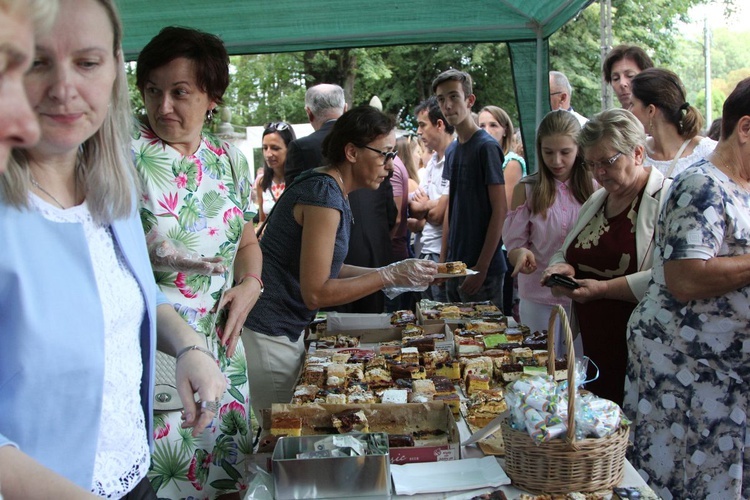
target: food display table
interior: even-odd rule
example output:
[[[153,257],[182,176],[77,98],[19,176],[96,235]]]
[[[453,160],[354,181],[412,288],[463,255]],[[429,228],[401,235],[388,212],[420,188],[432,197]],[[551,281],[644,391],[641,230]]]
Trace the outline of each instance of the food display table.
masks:
[[[502,456],[486,455],[485,450],[489,453],[503,453],[496,448],[489,449],[482,444],[482,449],[476,444],[465,446],[461,446],[471,435],[472,430],[476,431],[476,421],[470,416],[469,420],[473,425],[471,431],[465,419],[466,415],[463,410],[459,413],[454,410],[456,424],[450,423],[453,429],[450,440],[454,447],[451,453],[443,457],[455,459],[459,456],[459,448],[461,460],[447,460],[436,462],[429,462],[435,459],[431,454],[427,459],[427,463],[410,463],[414,462],[425,462],[424,458],[420,460],[401,460],[391,454],[391,473],[393,477],[393,467],[402,467],[394,478],[402,477],[403,483],[399,483],[418,492],[426,492],[409,495],[397,495],[395,486],[391,498],[436,499],[471,499],[475,497],[497,491],[502,491],[508,499],[519,499],[525,492],[510,485],[510,481],[504,472],[504,460]],[[349,351],[356,351],[364,349],[375,349],[380,343],[379,352],[383,354],[385,343],[389,350],[400,349],[401,355],[405,361],[407,349],[413,350],[416,357],[418,351],[417,347],[399,348],[393,347],[393,341],[402,339],[401,328],[397,329],[388,324],[388,317],[385,325],[363,326],[372,320],[381,320],[380,315],[351,315],[351,317],[341,317],[329,318],[329,321],[333,319],[337,322],[345,320],[349,321],[354,320],[363,324],[356,328],[357,342],[356,349],[344,349],[340,351],[333,350],[332,359]],[[428,322],[422,326],[426,334],[436,334],[445,330],[445,336],[435,342],[433,349],[446,351],[458,355],[459,348],[458,342],[454,343],[452,327],[450,321],[438,321],[433,323]],[[328,411],[341,411],[320,407],[321,411],[311,409],[309,415],[300,409],[308,400],[300,402],[295,400],[290,407],[278,408],[279,413],[293,417],[299,422],[304,421],[308,425],[317,422],[317,413],[322,414]],[[652,494],[645,482],[627,461],[624,468],[624,478],[618,486],[636,488]],[[308,357],[312,353],[317,353],[320,348],[320,337],[312,336],[309,340],[316,339],[316,343],[308,346]],[[341,369],[347,361],[330,361],[330,365],[326,370],[330,376],[334,366]],[[307,397],[306,393],[311,387],[317,398],[317,391],[320,386],[312,384],[298,387],[306,387],[299,397]],[[323,379],[322,370],[309,370],[309,379]],[[348,329],[345,327],[336,329],[332,337],[330,331],[324,339],[338,340],[334,334],[342,331],[349,333]],[[421,409],[417,406],[421,416],[427,412],[431,415],[438,410],[425,406]],[[463,393],[457,382],[456,389],[461,398],[464,402],[470,392]],[[381,403],[385,409],[390,407],[379,401],[368,401],[368,403],[378,403],[371,406],[380,408]],[[509,328],[518,328],[512,318],[508,318],[507,323]],[[491,486],[502,482],[497,478],[505,478],[508,484],[495,487]],[[389,429],[376,429],[363,432],[394,432]],[[452,418],[446,406],[441,406],[439,410],[445,410],[452,422]],[[317,429],[326,427],[324,423],[319,424],[312,426]],[[359,412],[367,411],[367,405],[359,407]],[[360,372],[355,380],[364,380]],[[393,465],[410,461],[409,465]],[[495,433],[496,437],[501,432],[499,427]],[[336,481],[334,473],[330,481]],[[326,346],[322,349],[331,350],[330,346]],[[299,396],[295,390],[295,399]],[[352,401],[348,401],[348,405],[352,405]],[[298,422],[298,430],[302,424]],[[328,405],[334,401],[327,401]],[[273,423],[269,428],[273,430]],[[353,370],[354,373],[362,370]],[[426,426],[432,428],[436,425]],[[279,436],[283,434],[272,433]],[[419,310],[416,316],[420,316]],[[451,380],[455,378],[448,376]],[[279,426],[285,428],[290,426]],[[310,413],[314,410],[318,412]],[[368,418],[372,419],[372,414]]]

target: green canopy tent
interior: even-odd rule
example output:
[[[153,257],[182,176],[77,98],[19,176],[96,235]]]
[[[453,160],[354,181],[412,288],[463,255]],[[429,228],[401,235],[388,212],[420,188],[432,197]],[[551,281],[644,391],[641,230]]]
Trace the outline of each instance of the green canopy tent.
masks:
[[[124,47],[126,58],[135,59],[140,49],[164,26],[179,25],[197,28],[220,36],[231,54],[249,54],[392,45],[476,42],[508,42],[521,127],[524,138],[534,138],[537,125],[549,107],[548,97],[548,37],[595,0],[369,0],[272,0],[118,0],[124,26]],[[524,147],[531,169],[535,167],[535,148]]]

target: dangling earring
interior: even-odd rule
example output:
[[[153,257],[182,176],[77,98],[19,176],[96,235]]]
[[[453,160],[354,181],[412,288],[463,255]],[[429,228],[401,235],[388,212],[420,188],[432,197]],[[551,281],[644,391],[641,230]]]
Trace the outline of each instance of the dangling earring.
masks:
[[[652,135],[653,123],[653,118],[650,118],[649,122],[649,126],[648,135]]]
[[[206,120],[207,122],[211,122],[213,119],[213,109],[209,109],[206,113]]]

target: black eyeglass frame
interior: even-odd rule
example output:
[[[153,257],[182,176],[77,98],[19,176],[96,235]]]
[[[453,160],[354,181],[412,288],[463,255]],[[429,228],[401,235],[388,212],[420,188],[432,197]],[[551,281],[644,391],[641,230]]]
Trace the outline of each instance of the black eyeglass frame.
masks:
[[[390,160],[394,160],[398,153],[398,150],[388,151],[383,151],[366,145],[362,146],[362,147],[378,153],[384,156],[383,166]]]

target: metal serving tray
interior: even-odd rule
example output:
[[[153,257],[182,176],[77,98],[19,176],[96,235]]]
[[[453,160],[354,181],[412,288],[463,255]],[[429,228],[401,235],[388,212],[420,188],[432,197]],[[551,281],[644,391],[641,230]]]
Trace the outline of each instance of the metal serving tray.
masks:
[[[389,497],[391,490],[390,465],[388,446],[388,437],[386,433],[371,433],[372,438],[383,445],[385,452],[355,457],[344,457],[301,459],[296,458],[298,453],[314,451],[316,443],[324,439],[326,435],[316,435],[296,437],[283,437],[278,440],[272,458],[272,470],[276,500],[335,498],[343,498],[372,496]],[[369,434],[359,434],[364,437]]]

